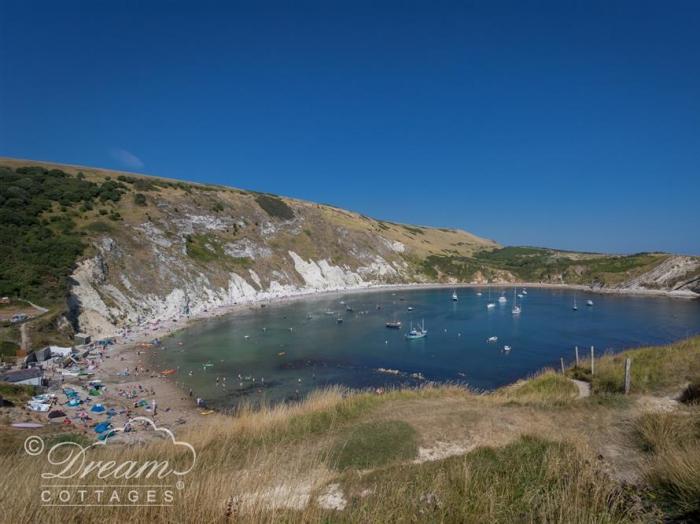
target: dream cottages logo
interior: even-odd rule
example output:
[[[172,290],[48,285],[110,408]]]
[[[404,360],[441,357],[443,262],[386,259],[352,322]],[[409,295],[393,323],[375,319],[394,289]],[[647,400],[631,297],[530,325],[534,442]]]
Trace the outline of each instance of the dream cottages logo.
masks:
[[[159,428],[151,419],[144,417],[131,418],[122,428],[110,430],[105,439],[85,446],[73,441],[58,442],[47,449],[44,440],[38,436],[29,436],[24,443],[24,450],[28,455],[37,457],[45,454],[46,466],[41,474],[40,501],[43,506],[173,506],[185,488],[184,477],[194,468],[197,453],[191,444],[177,440],[168,428]],[[107,447],[105,443],[122,433],[127,433],[138,423],[160,434],[167,444],[163,446],[131,445],[126,448]],[[159,456],[153,457],[154,451]]]

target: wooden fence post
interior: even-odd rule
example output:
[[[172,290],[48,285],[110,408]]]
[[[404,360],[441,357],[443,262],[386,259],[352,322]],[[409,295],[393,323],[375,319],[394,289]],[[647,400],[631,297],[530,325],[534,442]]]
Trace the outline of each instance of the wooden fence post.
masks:
[[[594,346],[591,346],[590,350],[591,366],[591,375],[594,375],[595,369],[595,359]]]
[[[576,366],[578,369],[579,365],[579,355],[578,346],[575,346],[575,358]]]
[[[565,374],[565,368],[564,361],[563,357],[560,357],[561,370],[562,374]]]
[[[628,357],[625,361],[625,375],[624,390],[625,396],[629,394],[631,387],[631,367],[632,359]]]

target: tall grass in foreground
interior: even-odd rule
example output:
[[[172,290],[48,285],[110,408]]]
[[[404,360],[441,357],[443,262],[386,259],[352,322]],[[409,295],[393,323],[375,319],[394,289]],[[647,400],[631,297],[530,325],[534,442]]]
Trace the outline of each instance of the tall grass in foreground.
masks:
[[[676,519],[690,521],[700,521],[700,408],[694,407],[685,412],[675,413],[651,413],[643,415],[635,421],[634,428],[640,447],[648,453],[644,469],[644,477],[653,490],[655,501],[671,516]]]
[[[620,522],[640,521],[646,515],[640,506],[597,468],[596,464],[570,444],[560,444],[526,436],[502,448],[481,448],[468,454],[430,463],[399,465],[364,475],[346,474],[339,484],[350,499],[346,511],[332,517],[333,522]]]

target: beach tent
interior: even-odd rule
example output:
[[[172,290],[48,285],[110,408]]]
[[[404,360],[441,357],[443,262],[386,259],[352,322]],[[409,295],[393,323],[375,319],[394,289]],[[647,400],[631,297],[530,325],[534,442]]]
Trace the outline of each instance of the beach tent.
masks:
[[[49,411],[48,418],[50,419],[64,417],[67,415],[62,411],[60,410],[54,410],[50,412]]]
[[[82,402],[81,400],[74,398],[70,400],[69,400],[67,404],[70,407],[78,407]]]
[[[109,422],[101,422],[94,427],[94,431],[97,433],[102,433],[110,429],[111,425]]]
[[[64,388],[63,393],[69,398],[74,398],[78,396],[78,392],[70,388]]]
[[[97,403],[91,407],[91,411],[97,413],[101,413],[106,411],[105,407],[101,404]]]

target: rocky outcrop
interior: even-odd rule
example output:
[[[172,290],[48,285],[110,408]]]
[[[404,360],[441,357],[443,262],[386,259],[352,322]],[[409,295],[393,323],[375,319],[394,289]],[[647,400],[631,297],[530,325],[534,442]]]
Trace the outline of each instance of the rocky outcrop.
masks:
[[[639,276],[626,281],[618,287],[622,289],[637,290],[665,290],[679,293],[696,294],[700,293],[700,259],[696,257],[682,256],[671,256],[659,265]]]

